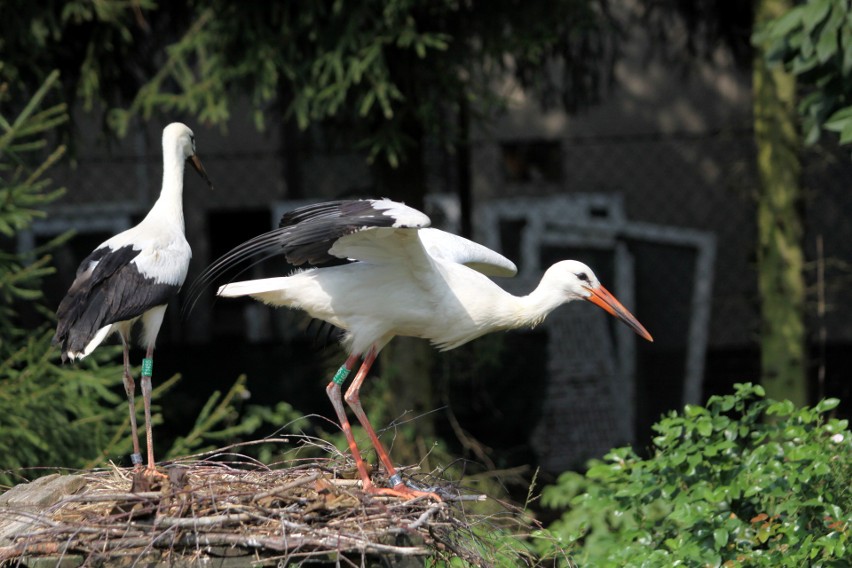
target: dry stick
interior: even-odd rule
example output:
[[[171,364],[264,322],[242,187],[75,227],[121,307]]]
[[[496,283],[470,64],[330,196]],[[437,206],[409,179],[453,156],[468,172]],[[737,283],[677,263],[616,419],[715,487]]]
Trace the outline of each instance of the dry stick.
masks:
[[[285,545],[283,539],[266,537],[251,537],[226,533],[215,533],[193,534],[183,534],[167,546],[239,546],[245,548],[261,548],[279,551],[309,546],[326,548],[322,553],[333,551],[345,552],[350,551],[391,554],[407,556],[424,556],[431,553],[427,547],[406,547],[367,542],[345,535],[335,535],[331,537],[314,538],[289,535]],[[91,547],[104,551],[121,548],[162,547],[166,544],[158,541],[152,543],[150,537],[133,537],[129,538],[88,542]]]
[[[305,533],[321,540],[348,540],[359,545],[355,548],[361,549],[365,546],[369,546],[372,544],[366,539],[389,534],[396,534],[397,531],[387,530],[362,531],[362,536],[344,533],[339,530],[331,530],[311,527],[302,525],[281,519],[281,526],[296,532],[288,534],[285,530],[281,532],[289,539],[294,538],[305,538],[310,539],[310,536],[300,536]]]
[[[11,559],[22,556],[27,552],[39,554],[55,554],[63,543],[53,542],[47,543],[39,543],[31,547],[22,547],[19,545],[0,547],[0,562],[4,562]]]
[[[49,519],[43,515],[36,513],[27,511],[8,508],[0,508],[0,517],[20,517],[33,522],[31,524],[38,522],[44,525],[55,527],[61,526],[61,524]]]
[[[268,491],[263,492],[256,494],[252,497],[253,502],[264,498],[273,496],[285,491],[310,483],[318,479],[323,475],[320,473],[315,473],[315,474],[298,479],[294,481]]]
[[[473,452],[481,462],[485,463],[489,470],[496,469],[496,465],[486,453],[490,448],[469,435],[461,426],[450,406],[446,405],[448,411],[447,416],[452,429],[457,438],[462,444],[464,448]]]
[[[344,479],[339,478],[335,479],[327,479],[326,481],[333,485],[342,487],[353,486],[360,486],[362,483],[360,479]]]
[[[161,492],[154,491],[152,492],[145,492],[135,493],[127,492],[105,493],[98,493],[75,495],[69,496],[63,499],[63,502],[79,502],[90,503],[113,501],[147,501],[161,498],[166,495]],[[174,495],[180,494],[176,492]]]
[[[410,523],[407,527],[408,530],[416,530],[422,526],[427,520],[439,510],[440,510],[442,505],[438,504],[433,505],[419,516],[414,522]]]
[[[94,527],[78,526],[59,526],[27,533],[22,533],[14,538],[19,540],[47,536],[73,535],[78,533],[83,534],[101,534],[105,533],[126,534],[128,533],[128,527]],[[143,534],[142,530],[131,530],[130,532],[134,534]]]
[[[242,522],[251,520],[252,516],[245,513],[233,514],[214,515],[195,518],[169,517],[157,517],[154,522],[154,526],[158,528],[170,528],[174,527],[181,528],[197,528],[214,526],[236,522]]]
[[[468,495],[446,496],[442,496],[443,502],[468,501],[484,501],[488,499],[487,495],[483,494],[470,494]]]

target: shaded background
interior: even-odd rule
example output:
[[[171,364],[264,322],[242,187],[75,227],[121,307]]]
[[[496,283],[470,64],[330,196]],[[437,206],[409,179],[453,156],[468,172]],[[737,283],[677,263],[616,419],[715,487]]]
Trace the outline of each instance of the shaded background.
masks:
[[[487,128],[473,129],[465,153],[434,144],[421,148],[427,192],[425,208],[437,225],[458,232],[462,226],[460,194],[472,198],[472,236],[511,257],[523,269],[517,280],[501,283],[517,294],[532,289],[542,269],[560,258],[585,260],[655,336],[654,344],[639,342],[600,313],[579,305],[562,308],[538,329],[481,339],[453,353],[435,354],[431,365],[439,416],[436,432],[461,450],[460,430],[479,440],[494,466],[541,465],[548,474],[575,467],[621,443],[649,446],[650,426],[663,413],[759,377],[758,303],[754,262],[756,177],[749,74],[729,44],[709,45],[710,57],[692,63],[688,72],[651,47],[643,34],[629,30],[602,101],[576,115],[543,103],[510,78],[493,89],[510,97],[509,109],[493,116]],[[198,151],[217,189],[211,193],[191,171],[186,174],[185,217],[194,256],[188,283],[212,260],[242,241],[273,227],[283,211],[306,201],[350,197],[380,197],[372,171],[343,134],[316,126],[296,135],[287,127],[257,133],[251,120],[252,104],[242,101],[225,127],[207,128],[180,114],[133,124],[125,140],[106,140],[96,120],[76,109],[76,160],[55,171],[54,179],[70,191],[19,243],[24,250],[70,228],[79,233],[57,256],[59,272],[46,284],[50,305],[57,306],[80,260],[102,240],[142,219],[160,190],[161,127],[182,119],[195,131]],[[166,424],[178,433],[214,389],[226,388],[239,373],[247,372],[255,401],[287,400],[302,412],[333,416],[322,387],[343,355],[305,331],[305,319],[286,310],[273,311],[249,301],[215,302],[209,292],[187,319],[180,316],[182,297],[169,311],[158,341],[158,375],[183,374],[182,386],[163,407]],[[825,367],[825,382],[812,381],[812,399],[833,395],[849,401],[850,325],[847,259],[852,251],[849,153],[827,142],[809,149],[804,159],[805,208],[812,374]],[[818,318],[816,266],[825,263],[826,317]],[[252,271],[252,276],[279,275],[288,268],[271,262]],[[273,106],[265,112],[268,125],[285,123]],[[364,391],[393,387],[373,380]]]

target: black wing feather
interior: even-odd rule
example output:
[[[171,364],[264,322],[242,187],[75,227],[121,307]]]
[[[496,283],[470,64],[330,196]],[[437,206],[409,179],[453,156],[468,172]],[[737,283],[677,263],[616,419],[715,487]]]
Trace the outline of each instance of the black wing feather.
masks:
[[[64,360],[68,351],[78,352],[83,350],[100,328],[112,323],[128,320],[139,316],[151,308],[168,303],[169,299],[177,293],[179,286],[159,283],[141,274],[131,262],[141,252],[129,245],[116,249],[101,247],[84,259],[77,271],[77,275],[68,292],[61,302],[57,311],[58,325],[53,341],[60,345]],[[91,262],[98,262],[92,270]]]
[[[271,257],[283,255],[291,265],[329,266],[348,263],[348,259],[341,259],[328,252],[339,238],[369,227],[392,227],[399,221],[383,210],[375,208],[373,200],[339,200],[308,205],[286,213],[282,217],[277,228],[257,236],[235,247],[208,266],[195,280],[189,289],[187,306],[190,311],[203,290],[216,279],[250,259],[257,259],[250,267]],[[249,267],[244,267],[231,278],[241,274]]]

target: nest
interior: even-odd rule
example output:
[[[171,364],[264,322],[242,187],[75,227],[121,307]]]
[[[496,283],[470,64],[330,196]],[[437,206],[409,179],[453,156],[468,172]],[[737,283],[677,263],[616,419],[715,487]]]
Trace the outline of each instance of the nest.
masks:
[[[29,564],[33,559],[47,557],[59,563],[72,559],[84,565],[149,562],[208,564],[213,558],[224,565],[286,565],[306,560],[363,566],[370,555],[396,559],[432,557],[461,557],[476,565],[490,565],[473,527],[484,520],[466,513],[466,501],[484,499],[477,495],[463,494],[456,485],[443,479],[429,488],[443,496],[440,502],[424,497],[409,500],[363,493],[360,482],[345,475],[354,472],[354,463],[343,455],[269,467],[234,453],[220,453],[179,461],[166,468],[167,477],[154,480],[119,467],[60,476],[66,491],[44,507],[13,495],[0,503],[0,514],[7,525],[0,553],[0,562]],[[376,485],[387,481],[378,473],[372,477]],[[11,521],[19,525],[10,531],[8,525]],[[27,486],[20,485],[2,497]]]

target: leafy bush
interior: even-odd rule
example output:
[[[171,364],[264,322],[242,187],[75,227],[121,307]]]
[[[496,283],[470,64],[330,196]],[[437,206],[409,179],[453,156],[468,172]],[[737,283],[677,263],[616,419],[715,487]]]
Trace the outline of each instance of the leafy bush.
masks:
[[[795,409],[792,403],[768,400],[761,386],[739,384],[732,395],[711,397],[706,407],[687,406],[682,414],[671,413],[657,424],[652,457],[643,460],[629,448],[614,449],[601,461],[593,461],[585,475],[567,471],[556,484],[543,490],[544,505],[569,508],[548,530],[573,553],[578,565],[601,567],[614,566],[773,566],[852,566],[850,527],[852,520],[852,441],[847,421],[825,416],[839,401],[829,398],[810,408]]]
[[[795,2],[795,6],[757,29],[753,36],[753,43],[765,46],[766,56],[770,63],[782,64],[786,70],[794,74],[805,93],[799,104],[799,112],[803,118],[802,129],[808,144],[819,141],[823,129],[839,133],[841,145],[852,142],[852,99],[848,85],[852,79],[852,36],[849,23],[852,16],[852,5],[846,0],[807,0],[803,2]]]

